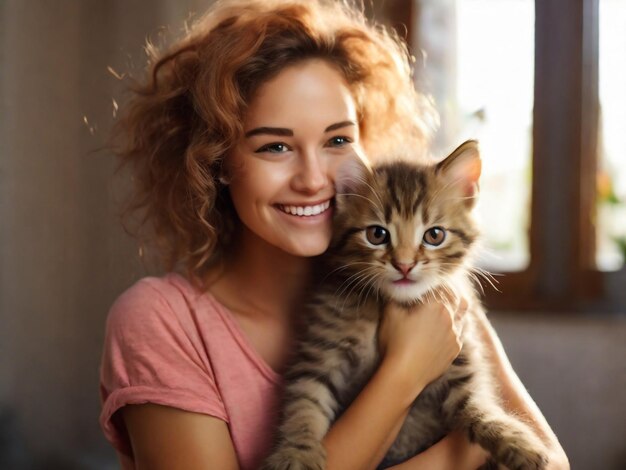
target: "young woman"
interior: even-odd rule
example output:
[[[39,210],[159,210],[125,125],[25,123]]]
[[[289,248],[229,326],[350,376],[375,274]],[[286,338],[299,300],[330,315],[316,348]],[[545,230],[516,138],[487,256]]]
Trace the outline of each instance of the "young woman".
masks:
[[[392,35],[367,23],[356,10],[331,1],[219,1],[183,38],[164,54],[153,51],[149,80],[138,86],[117,128],[124,143],[119,151],[122,161],[132,166],[137,184],[133,208],[141,210],[170,269],[166,276],[142,279],[117,299],[108,317],[101,374],[102,424],[106,436],[116,448],[124,469],[255,469],[269,450],[281,388],[280,372],[286,360],[298,322],[297,310],[307,289],[313,257],[322,254],[330,242],[335,176],[339,164],[358,155],[390,155],[396,145],[411,145],[417,157],[426,141],[430,111],[424,99],[414,91],[406,50]],[[390,306],[385,313],[379,342],[385,358],[373,378],[325,436],[329,469],[374,469],[395,438],[410,404],[426,385],[443,373],[460,350],[458,329],[467,306],[461,301],[454,312],[433,303],[408,312]],[[551,468],[568,468],[567,460],[552,431],[513,371],[492,328],[485,323],[482,335],[493,351],[493,365],[498,372],[504,401],[511,411],[527,417],[552,452]],[[475,469],[484,462],[486,453],[459,434],[451,434],[423,453],[397,467],[405,469]]]

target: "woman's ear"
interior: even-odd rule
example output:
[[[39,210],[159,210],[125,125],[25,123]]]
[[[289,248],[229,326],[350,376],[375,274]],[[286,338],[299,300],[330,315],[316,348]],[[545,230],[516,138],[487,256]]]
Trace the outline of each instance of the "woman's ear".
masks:
[[[467,200],[467,205],[473,205],[479,189],[479,180],[482,166],[478,142],[474,140],[470,140],[463,143],[446,158],[437,164],[435,171],[446,188],[447,188],[458,196]]]
[[[234,167],[232,158],[230,158],[230,154],[228,154],[219,162],[219,166],[217,170],[217,180],[221,185],[225,187],[229,186],[233,178],[233,174],[238,170]]]
[[[231,182],[230,181],[221,171],[221,173],[218,178],[219,183],[224,186],[229,186],[227,185]]]

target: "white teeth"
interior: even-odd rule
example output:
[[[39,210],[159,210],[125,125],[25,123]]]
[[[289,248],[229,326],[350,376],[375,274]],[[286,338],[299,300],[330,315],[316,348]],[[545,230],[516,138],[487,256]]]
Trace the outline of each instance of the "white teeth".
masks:
[[[314,206],[290,206],[280,205],[281,210],[292,215],[305,216],[312,216],[317,215],[327,210],[330,206],[331,202],[329,200],[325,202]]]

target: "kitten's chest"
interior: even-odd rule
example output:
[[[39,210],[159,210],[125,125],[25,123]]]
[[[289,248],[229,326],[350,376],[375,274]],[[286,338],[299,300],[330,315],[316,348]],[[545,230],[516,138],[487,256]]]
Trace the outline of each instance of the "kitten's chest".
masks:
[[[335,351],[344,358],[339,360],[346,369],[343,375],[345,382],[338,387],[342,396],[341,404],[343,408],[347,407],[354,399],[367,383],[379,365],[381,359],[378,346],[378,322],[373,314],[354,320],[350,326],[349,331],[337,331],[338,335],[343,338],[339,341],[343,345]]]

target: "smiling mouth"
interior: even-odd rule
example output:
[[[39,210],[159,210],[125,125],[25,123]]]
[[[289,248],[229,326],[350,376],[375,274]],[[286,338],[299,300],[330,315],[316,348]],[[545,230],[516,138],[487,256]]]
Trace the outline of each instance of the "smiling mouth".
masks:
[[[290,215],[305,217],[308,217],[318,215],[327,211],[331,204],[331,199],[322,203],[316,205],[304,206],[285,205],[279,204],[277,206],[280,210]]]

